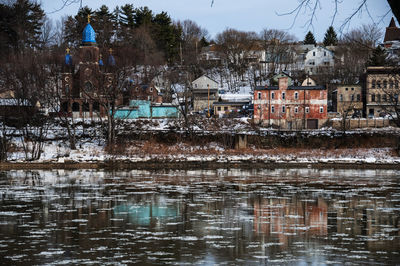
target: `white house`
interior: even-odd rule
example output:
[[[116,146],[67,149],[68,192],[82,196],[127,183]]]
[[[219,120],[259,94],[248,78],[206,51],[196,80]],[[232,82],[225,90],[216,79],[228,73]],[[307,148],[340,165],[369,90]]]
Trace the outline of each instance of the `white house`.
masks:
[[[315,48],[308,51],[305,56],[304,65],[304,69],[306,73],[313,74],[317,74],[327,68],[332,68],[334,65],[334,52],[324,47],[320,46],[316,46]]]

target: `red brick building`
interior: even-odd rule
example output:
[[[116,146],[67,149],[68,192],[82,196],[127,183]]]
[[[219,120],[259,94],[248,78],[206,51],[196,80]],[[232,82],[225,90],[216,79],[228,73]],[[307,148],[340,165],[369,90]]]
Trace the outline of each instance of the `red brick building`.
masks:
[[[319,128],[327,121],[327,89],[323,86],[288,86],[288,77],[279,78],[279,86],[259,86],[254,89],[254,119],[256,123],[287,129],[314,129]]]

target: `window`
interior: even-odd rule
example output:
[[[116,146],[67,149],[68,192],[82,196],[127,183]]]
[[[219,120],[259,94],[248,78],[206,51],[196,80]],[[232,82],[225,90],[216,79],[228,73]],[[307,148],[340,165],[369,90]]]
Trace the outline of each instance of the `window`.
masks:
[[[314,51],[313,54],[314,57],[316,55]]]
[[[274,106],[271,106],[271,113],[274,113],[275,111],[275,110]]]
[[[294,95],[295,100],[299,99],[298,98],[298,92],[295,92]]]
[[[258,99],[261,99],[261,92],[258,92]]]
[[[282,100],[285,100],[285,92],[282,92]]]
[[[387,96],[388,95],[384,94],[382,96],[382,101],[385,102],[387,101]]]
[[[295,113],[298,113],[298,107],[295,107],[294,110]]]
[[[395,88],[398,89],[399,85],[399,83],[397,79],[395,82]]]
[[[348,88],[345,88],[346,91],[348,91]]]
[[[324,107],[321,106],[319,110],[321,114],[322,113],[324,112]]]
[[[375,102],[375,94],[371,94],[371,102]]]
[[[379,79],[377,82],[377,87],[380,88],[381,88],[381,81]]]
[[[228,107],[224,107],[224,111],[227,111],[228,109]],[[259,106],[259,109],[261,109],[261,106]]]
[[[324,50],[324,56],[326,56],[326,52]]]
[[[153,92],[153,88],[151,86],[150,91],[151,92]]]
[[[374,88],[376,87],[376,80],[372,80],[372,84],[371,87]]]
[[[357,100],[358,102],[361,101],[361,98],[360,94],[357,94]]]
[[[221,107],[217,107],[217,110],[220,111],[221,111]]]
[[[387,80],[384,80],[383,83],[383,88],[387,88]]]
[[[351,90],[354,91],[354,88],[352,86]]]
[[[381,102],[381,95],[379,94],[377,94],[377,101],[380,102]]]
[[[69,92],[69,87],[70,86],[66,85],[65,90],[65,94],[68,94]]]
[[[85,91],[87,92],[91,92],[93,88],[93,87],[92,83],[88,81],[88,82],[85,83]]]
[[[390,80],[389,83],[389,88],[391,88],[392,89],[394,84],[393,80]]]
[[[197,84],[195,84],[195,88],[197,88]]]
[[[341,93],[339,96],[341,102],[343,102],[343,95]]]
[[[354,94],[352,94],[351,97],[351,101],[354,101]]]
[[[309,113],[309,107],[305,107],[305,112],[308,113]]]
[[[286,109],[285,106],[282,106],[282,113],[285,113]]]
[[[271,99],[274,99],[275,97],[275,93],[273,91],[271,94]]]

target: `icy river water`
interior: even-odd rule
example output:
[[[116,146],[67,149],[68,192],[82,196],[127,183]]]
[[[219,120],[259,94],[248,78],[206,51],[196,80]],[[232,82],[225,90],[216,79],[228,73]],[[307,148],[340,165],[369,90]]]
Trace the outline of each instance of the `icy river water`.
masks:
[[[391,265],[400,263],[400,170],[266,169],[251,170],[229,169],[184,171],[179,170],[151,171],[140,170],[122,171],[77,170],[29,171],[6,171],[0,173],[0,265],[71,265],[82,264],[105,265],[109,264],[144,265],[164,264],[187,265],[323,265],[336,264],[363,265],[368,264]]]

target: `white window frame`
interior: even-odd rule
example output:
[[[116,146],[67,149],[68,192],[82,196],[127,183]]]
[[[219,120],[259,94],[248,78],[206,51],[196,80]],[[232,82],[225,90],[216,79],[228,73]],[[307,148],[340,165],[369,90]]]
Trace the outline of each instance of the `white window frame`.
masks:
[[[305,107],[305,113],[309,113],[310,110],[309,107]]]
[[[262,99],[262,93],[260,92],[258,92],[258,99]]]
[[[324,107],[322,106],[321,105],[319,110],[321,114],[322,113],[324,112]]]
[[[298,94],[297,90],[294,94],[295,101],[296,100],[298,100]]]
[[[272,104],[271,109],[271,113],[275,113],[275,108]]]
[[[282,107],[282,113],[285,113],[286,112],[286,108],[284,104]]]
[[[294,113],[298,113],[298,108],[297,105],[294,109]]]
[[[282,92],[282,100],[285,100],[286,97],[285,92]]]
[[[275,99],[275,93],[273,92],[271,92],[271,99]]]

